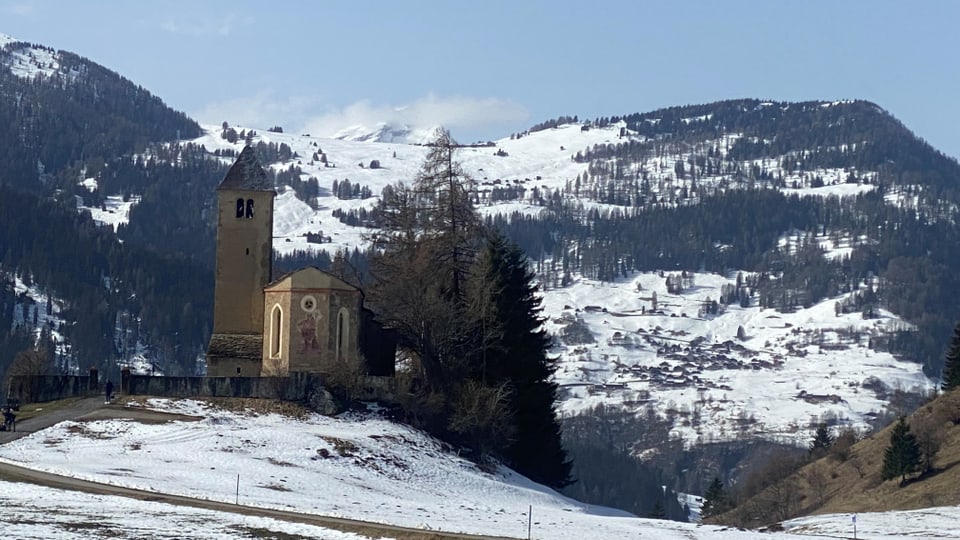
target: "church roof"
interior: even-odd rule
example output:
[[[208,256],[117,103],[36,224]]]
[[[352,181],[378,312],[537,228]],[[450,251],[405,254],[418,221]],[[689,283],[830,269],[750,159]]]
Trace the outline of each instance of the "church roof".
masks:
[[[246,359],[251,360],[258,360],[262,357],[263,337],[259,334],[213,334],[210,340],[207,353],[208,358]]]
[[[303,268],[287,273],[264,287],[264,291],[271,291],[301,289],[334,289],[350,291],[358,291],[359,289],[329,273],[312,266]]]
[[[256,156],[254,149],[250,146],[246,146],[242,151],[217,189],[233,189],[253,191],[275,191],[272,182],[265,172]]]

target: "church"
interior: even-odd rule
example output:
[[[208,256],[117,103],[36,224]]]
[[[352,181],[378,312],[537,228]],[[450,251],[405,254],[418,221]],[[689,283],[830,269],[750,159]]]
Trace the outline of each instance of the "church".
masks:
[[[363,291],[333,275],[313,267],[303,268],[276,278],[272,276],[274,199],[276,195],[273,184],[257,159],[253,148],[246,146],[217,188],[218,209],[213,331],[207,351],[207,375],[213,377],[283,377],[295,372],[327,373],[344,368],[353,368],[369,375],[390,376],[394,374],[396,342],[391,332],[381,327],[370,311],[363,306]]]

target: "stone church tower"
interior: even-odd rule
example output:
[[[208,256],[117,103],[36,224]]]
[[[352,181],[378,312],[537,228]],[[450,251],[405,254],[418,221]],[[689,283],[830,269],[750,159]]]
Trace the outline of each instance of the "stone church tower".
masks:
[[[207,376],[233,376],[260,377],[262,365],[264,314],[264,288],[272,279],[272,250],[274,199],[276,195],[272,183],[257,160],[253,148],[247,146],[241,153],[217,189],[218,207],[214,316],[213,334],[207,352]]]

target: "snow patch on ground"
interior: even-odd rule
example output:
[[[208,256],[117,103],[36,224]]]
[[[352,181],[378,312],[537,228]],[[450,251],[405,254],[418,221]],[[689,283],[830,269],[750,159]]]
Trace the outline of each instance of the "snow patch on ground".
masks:
[[[116,232],[118,225],[129,223],[129,216],[131,208],[139,202],[139,197],[131,197],[125,202],[122,196],[112,195],[107,197],[102,207],[96,207],[84,206],[83,198],[79,196],[76,197],[78,210],[91,212],[90,213],[95,222],[101,225],[110,225]]]

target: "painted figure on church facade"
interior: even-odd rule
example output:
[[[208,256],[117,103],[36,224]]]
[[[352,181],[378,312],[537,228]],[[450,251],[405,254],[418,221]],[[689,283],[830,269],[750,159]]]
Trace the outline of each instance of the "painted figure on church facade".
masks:
[[[305,317],[298,322],[297,325],[301,338],[301,346],[298,352],[305,353],[320,351],[317,337],[317,317],[312,313],[308,313]]]

